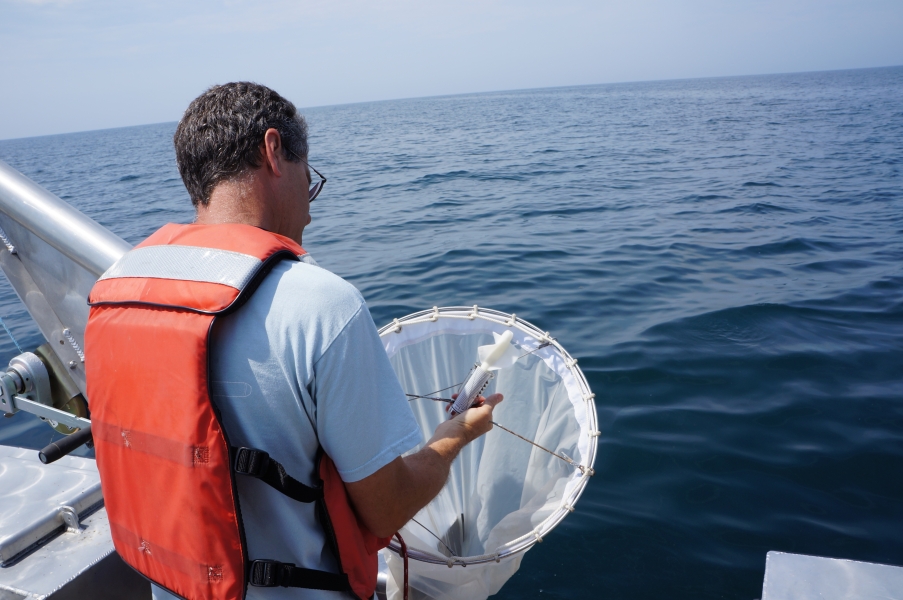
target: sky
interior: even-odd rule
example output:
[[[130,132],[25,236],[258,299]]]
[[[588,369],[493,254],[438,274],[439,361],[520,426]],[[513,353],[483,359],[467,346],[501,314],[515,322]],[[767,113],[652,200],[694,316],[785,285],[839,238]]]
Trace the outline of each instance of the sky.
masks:
[[[453,2],[414,0],[138,0],[0,0],[0,140],[179,120],[188,102],[212,84],[247,79],[269,85],[301,107],[450,94],[618,82],[810,71],[903,65],[903,0],[545,0],[457,0]]]

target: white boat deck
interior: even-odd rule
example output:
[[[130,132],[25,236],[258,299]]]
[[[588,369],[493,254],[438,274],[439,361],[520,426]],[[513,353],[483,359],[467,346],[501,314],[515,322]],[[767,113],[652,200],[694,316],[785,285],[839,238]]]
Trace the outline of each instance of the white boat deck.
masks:
[[[767,554],[762,600],[880,600],[903,599],[903,567],[839,559],[771,551]]]
[[[121,561],[114,551],[106,511],[100,504],[102,500],[99,477],[94,460],[67,456],[50,465],[41,465],[35,450],[0,446],[0,581],[0,600],[43,600],[150,598],[150,585]]]

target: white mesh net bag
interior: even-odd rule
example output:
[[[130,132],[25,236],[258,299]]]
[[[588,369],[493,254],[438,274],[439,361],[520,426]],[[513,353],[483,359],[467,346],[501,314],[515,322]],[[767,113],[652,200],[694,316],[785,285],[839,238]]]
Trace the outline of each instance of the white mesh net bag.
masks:
[[[598,436],[595,404],[587,383],[575,360],[547,334],[516,316],[476,307],[435,308],[395,320],[379,331],[387,353],[404,389],[412,398],[411,406],[427,441],[441,421],[447,419],[446,402],[429,398],[447,398],[459,388],[478,361],[478,347],[493,344],[504,331],[512,331],[516,363],[495,372],[483,395],[500,392],[506,399],[494,410],[494,429],[466,447],[452,465],[449,481],[437,497],[400,531],[408,548],[410,599],[484,599],[498,591],[518,569],[524,552],[548,534],[573,508],[593,472]],[[383,552],[390,569],[388,592],[391,599],[400,600],[403,570],[399,544],[395,541]]]

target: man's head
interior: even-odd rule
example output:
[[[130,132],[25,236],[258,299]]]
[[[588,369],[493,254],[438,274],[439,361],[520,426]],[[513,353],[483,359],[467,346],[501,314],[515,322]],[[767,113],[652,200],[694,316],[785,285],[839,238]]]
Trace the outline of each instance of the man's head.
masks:
[[[206,206],[214,189],[219,183],[236,178],[251,170],[259,168],[264,158],[262,147],[267,130],[276,129],[281,139],[284,160],[297,163],[299,158],[308,156],[307,128],[306,123],[293,104],[274,91],[264,86],[247,82],[237,82],[211,87],[190,104],[176,130],[174,140],[178,169],[195,207]]]

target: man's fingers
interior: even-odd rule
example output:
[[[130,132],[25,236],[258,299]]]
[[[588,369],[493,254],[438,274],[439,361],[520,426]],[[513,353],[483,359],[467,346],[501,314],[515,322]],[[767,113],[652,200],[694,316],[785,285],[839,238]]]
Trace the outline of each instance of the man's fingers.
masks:
[[[479,395],[470,408],[476,408],[487,405],[491,407],[495,406],[503,400],[503,395],[496,393],[487,398]]]
[[[502,402],[504,398],[502,394],[496,393],[485,399],[484,404],[493,407],[493,408],[501,402]]]

